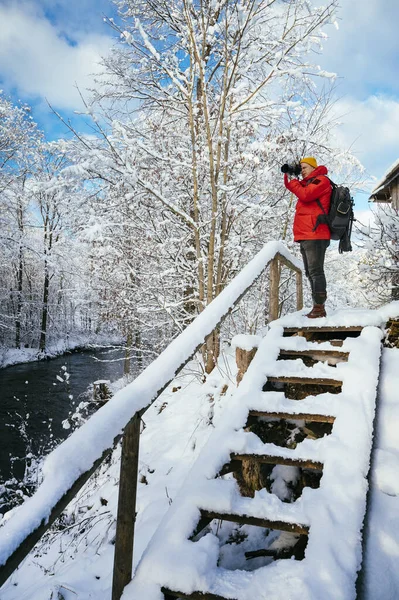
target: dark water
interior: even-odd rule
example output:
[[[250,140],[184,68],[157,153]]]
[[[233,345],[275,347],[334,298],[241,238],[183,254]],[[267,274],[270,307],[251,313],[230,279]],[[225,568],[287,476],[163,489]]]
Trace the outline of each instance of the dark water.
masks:
[[[98,379],[115,380],[121,377],[123,373],[123,350],[119,348],[109,348],[101,350],[78,352],[47,361],[22,364],[0,369],[0,484],[8,483],[10,479],[14,479],[14,484],[24,478],[27,462],[25,458],[28,453],[37,456],[48,452],[61,440],[66,438],[72,432],[62,426],[62,422],[73,414],[80,403],[92,400],[92,394],[88,393],[88,386]]]

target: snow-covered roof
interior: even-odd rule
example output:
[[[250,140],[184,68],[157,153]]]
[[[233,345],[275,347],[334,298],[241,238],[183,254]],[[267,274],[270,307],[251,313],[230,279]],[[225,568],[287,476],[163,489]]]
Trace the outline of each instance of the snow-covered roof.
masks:
[[[390,200],[390,185],[395,179],[399,177],[399,159],[397,159],[389,168],[382,178],[377,184],[373,190],[370,196],[370,200],[381,202],[386,202]]]

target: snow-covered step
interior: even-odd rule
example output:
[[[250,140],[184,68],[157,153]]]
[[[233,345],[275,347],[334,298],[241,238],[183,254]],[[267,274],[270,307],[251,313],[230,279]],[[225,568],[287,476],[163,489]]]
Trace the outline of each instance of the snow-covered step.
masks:
[[[240,494],[237,481],[233,478],[203,481],[199,484],[193,483],[189,494],[193,503],[189,508],[191,529],[188,536],[191,541],[203,528],[201,521],[201,512],[207,512],[228,515],[235,515],[247,518],[257,518],[270,521],[285,523],[289,525],[303,525],[309,529],[312,506],[317,500],[319,489],[307,489],[305,494],[295,502],[289,503],[283,501],[275,494],[263,488],[255,493],[253,497],[244,496]],[[187,519],[187,514],[183,515],[177,511],[169,522],[168,528],[173,525],[180,529]]]
[[[272,457],[277,461],[273,464],[278,464],[278,460],[296,461],[303,462],[309,461],[318,462],[322,462],[331,445],[331,440],[329,435],[318,439],[305,439],[301,442],[297,444],[295,448],[290,448],[277,445],[271,442],[262,442],[258,436],[252,432],[245,432],[241,431],[237,436],[230,441],[231,457],[237,457],[247,455],[254,459],[261,460],[261,457]]]
[[[268,381],[275,381],[279,378],[282,382],[289,383],[306,383],[309,379],[311,383],[317,383],[317,380],[332,380],[330,384],[338,387],[342,385],[342,375],[345,370],[345,366],[342,362],[335,366],[331,366],[323,362],[317,362],[311,366],[306,365],[301,358],[295,358],[292,360],[279,360],[280,352],[276,361],[265,370]],[[324,385],[329,385],[327,384],[323,382]]]
[[[354,341],[358,338],[354,337],[350,337],[339,340],[308,340],[305,336],[299,335],[293,335],[291,336],[281,337],[280,342],[280,349],[293,350],[321,350],[334,351],[337,347],[337,343],[338,341],[343,351],[350,352]]]
[[[331,417],[335,417],[340,407],[340,403],[348,401],[344,393],[336,394],[326,392],[316,395],[309,395],[300,401],[291,399],[286,397],[283,391],[265,391],[254,395],[250,399],[249,405],[248,418],[253,414],[266,412],[269,413],[285,413],[289,415],[287,418],[300,419],[300,414],[305,413],[311,415],[319,415]],[[259,414],[260,417],[264,415]]]
[[[309,535],[309,526],[298,523],[289,522],[282,520],[275,520],[262,517],[255,517],[250,515],[244,514],[218,512],[209,510],[201,509],[201,518],[209,522],[215,519],[229,521],[245,525],[250,525],[278,531],[283,531],[305,535]]]

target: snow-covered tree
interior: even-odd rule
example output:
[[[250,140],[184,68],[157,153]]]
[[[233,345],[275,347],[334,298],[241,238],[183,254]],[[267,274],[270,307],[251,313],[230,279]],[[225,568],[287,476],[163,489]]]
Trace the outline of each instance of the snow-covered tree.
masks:
[[[307,60],[310,52],[320,45],[323,35],[321,27],[333,21],[336,1],[320,8],[311,7],[307,1],[270,2],[265,0],[210,2],[122,0],[116,3],[120,12],[121,25],[110,22],[120,35],[121,42],[104,61],[104,74],[86,112],[94,117],[99,134],[98,141],[76,138],[74,151],[80,169],[85,169],[88,177],[100,183],[105,197],[116,199],[122,207],[129,203],[130,220],[139,229],[143,223],[146,234],[140,237],[141,252],[155,256],[157,265],[148,278],[135,276],[141,288],[168,313],[178,329],[204,308],[222,289],[244,262],[267,240],[286,238],[292,211],[292,202],[281,185],[280,165],[292,156],[297,159],[306,152],[329,154],[328,104],[312,83],[312,75],[327,76]],[[204,352],[206,371],[211,371],[218,353],[218,338],[210,336]]]
[[[16,348],[21,346],[21,328],[24,317],[23,282],[26,266],[28,247],[29,208],[30,200],[26,190],[26,183],[33,169],[34,157],[38,147],[42,140],[42,135],[31,117],[29,107],[14,105],[0,93],[0,247],[1,261],[0,265],[1,277],[0,299],[1,307],[1,339],[8,339],[13,333]]]
[[[59,177],[59,173],[69,162],[60,143],[44,143],[43,135],[32,120],[28,106],[16,106],[0,95],[0,282],[0,344],[9,347],[39,347],[44,352],[48,336],[54,339],[62,339],[87,327],[83,317],[88,313],[84,302],[93,292],[82,284],[86,278],[88,246],[79,236],[85,221],[86,199],[91,193],[82,183]],[[89,316],[94,322],[96,318],[94,308]]]
[[[367,227],[362,227],[361,232],[365,253],[364,258],[360,266],[364,291],[371,305],[379,306],[384,303],[399,299],[399,213],[392,205],[378,205],[374,213],[374,221]]]

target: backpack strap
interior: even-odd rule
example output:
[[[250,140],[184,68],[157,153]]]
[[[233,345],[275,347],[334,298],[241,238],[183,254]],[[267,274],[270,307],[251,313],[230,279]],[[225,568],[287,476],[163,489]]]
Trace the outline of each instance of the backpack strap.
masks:
[[[325,224],[329,226],[328,218],[328,214],[325,210],[320,201],[320,199],[315,200],[317,204],[322,211],[322,214],[318,215],[315,225],[312,231],[314,232],[320,224]],[[331,181],[329,177],[325,176],[331,184],[332,188],[337,187],[335,183]]]
[[[317,199],[315,200],[317,204],[324,214],[325,215],[327,214],[319,199]]]

